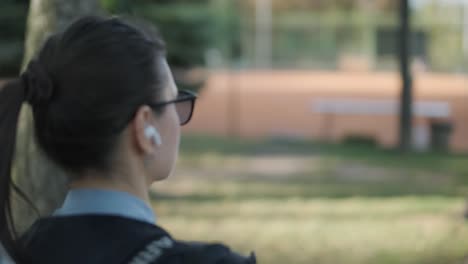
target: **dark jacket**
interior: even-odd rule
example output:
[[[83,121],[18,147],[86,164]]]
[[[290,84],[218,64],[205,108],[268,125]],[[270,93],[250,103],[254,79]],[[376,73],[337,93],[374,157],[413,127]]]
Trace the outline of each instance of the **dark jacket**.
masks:
[[[37,221],[22,238],[26,251],[33,263],[42,264],[96,264],[100,263],[165,264],[256,264],[255,256],[245,257],[233,252],[223,244],[213,244],[194,242],[186,242],[175,240],[164,230],[160,227],[136,220],[116,216],[94,215],[86,215],[84,216],[54,217],[45,218]]]

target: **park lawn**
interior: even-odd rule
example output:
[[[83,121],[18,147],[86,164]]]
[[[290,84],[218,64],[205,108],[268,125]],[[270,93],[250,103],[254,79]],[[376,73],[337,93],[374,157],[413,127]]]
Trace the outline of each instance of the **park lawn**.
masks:
[[[401,155],[394,151],[382,150],[368,146],[344,145],[332,145],[295,141],[247,141],[191,136],[184,139],[181,146],[181,156],[176,173],[168,180],[155,184],[153,190],[154,206],[160,224],[181,239],[190,240],[223,241],[237,250],[246,254],[251,250],[255,251],[261,263],[320,263],[462,263],[468,254],[468,224],[463,218],[466,175],[468,158],[463,155],[449,155],[438,153]]]

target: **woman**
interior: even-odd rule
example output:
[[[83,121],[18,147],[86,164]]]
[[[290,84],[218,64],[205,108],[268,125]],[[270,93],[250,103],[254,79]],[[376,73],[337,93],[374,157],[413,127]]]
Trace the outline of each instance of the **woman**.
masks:
[[[54,35],[48,39],[36,58],[29,65],[20,78],[4,87],[0,95],[0,204],[0,214],[1,242],[17,263],[181,263],[255,263],[254,256],[247,258],[232,252],[221,244],[188,243],[175,240],[165,231],[156,225],[148,194],[150,184],[168,177],[172,172],[178,153],[180,126],[190,122],[196,96],[187,90],[178,92],[165,57],[165,47],[158,34],[145,32],[117,18],[108,19],[92,17],[86,17],[75,22],[63,33]],[[52,216],[40,219],[17,241],[11,231],[10,203],[11,167],[19,111],[23,100],[32,105],[37,143],[50,159],[66,170],[70,176],[70,189],[63,205]]]

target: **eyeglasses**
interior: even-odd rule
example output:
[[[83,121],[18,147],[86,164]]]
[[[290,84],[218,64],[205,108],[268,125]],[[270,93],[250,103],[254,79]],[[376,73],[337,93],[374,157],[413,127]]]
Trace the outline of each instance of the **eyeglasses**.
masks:
[[[181,90],[178,94],[176,99],[164,102],[150,103],[148,104],[150,107],[155,108],[163,106],[174,103],[176,107],[177,114],[178,114],[181,126],[187,124],[191,119],[194,109],[195,101],[197,97],[196,93],[186,90]]]

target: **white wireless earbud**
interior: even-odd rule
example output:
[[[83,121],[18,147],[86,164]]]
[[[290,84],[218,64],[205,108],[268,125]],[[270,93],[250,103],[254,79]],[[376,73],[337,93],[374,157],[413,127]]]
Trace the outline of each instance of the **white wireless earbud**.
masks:
[[[144,131],[146,137],[149,139],[153,140],[154,143],[159,146],[160,145],[162,144],[161,136],[160,135],[156,128],[153,126],[150,125],[146,127]]]

